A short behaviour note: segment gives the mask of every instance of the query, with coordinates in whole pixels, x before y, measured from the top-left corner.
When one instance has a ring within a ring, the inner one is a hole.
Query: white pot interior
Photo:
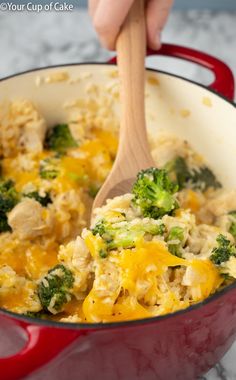
[[[146,101],[146,115],[148,128],[153,132],[162,131],[170,132],[189,141],[194,148],[200,153],[214,170],[218,177],[227,188],[236,187],[236,177],[232,174],[235,168],[236,152],[236,107],[219,96],[198,85],[170,75],[147,70]],[[0,102],[22,98],[31,99],[36,106],[46,119],[49,125],[66,120],[66,112],[63,106],[66,102],[78,99],[86,99],[92,92],[96,99],[102,96],[109,97],[113,92],[115,100],[111,106],[118,117],[120,110],[118,99],[118,80],[115,67],[110,65],[96,64],[83,64],[56,68],[44,69],[20,75],[0,82]],[[51,83],[45,83],[50,75],[62,71],[67,72],[68,76],[67,80]],[[94,89],[98,87],[99,91],[94,93]],[[108,111],[112,111],[111,107]]]

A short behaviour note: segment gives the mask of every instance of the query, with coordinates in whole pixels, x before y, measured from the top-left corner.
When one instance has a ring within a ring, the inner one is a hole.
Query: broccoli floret
[[[55,265],[55,267],[48,271],[47,275],[41,280],[38,286],[38,293],[43,309],[55,314],[63,310],[63,306],[71,300],[72,298],[71,290],[73,286],[74,282],[74,277],[71,271],[62,264]]]
[[[40,174],[41,178],[48,180],[51,180],[57,178],[58,174],[58,171],[56,170],[48,170],[40,169]]]
[[[229,214],[232,218],[233,219],[235,220],[233,221],[232,222],[230,226],[229,232],[232,234],[235,239],[236,239],[236,211],[232,211]]]
[[[57,156],[52,156],[54,157],[49,157],[41,161],[40,164],[39,173],[41,178],[44,179],[48,180],[52,180],[58,177],[59,173],[58,167],[59,161],[59,157]]]
[[[7,213],[11,211],[19,201],[19,196],[17,192],[14,187],[14,182],[11,180],[8,180],[0,182],[0,232],[11,231],[11,229],[9,225],[8,224]]]
[[[199,170],[194,169],[192,172],[191,178],[192,188],[194,189],[198,189],[202,191],[206,191],[209,187],[210,188],[216,189],[222,187],[221,183],[217,180],[214,174],[208,167],[204,166],[197,169]]]
[[[80,174],[73,172],[67,172],[67,176],[72,180],[78,183],[82,183],[86,182],[89,178],[90,177],[86,174]]]
[[[219,265],[229,260],[231,256],[236,256],[236,248],[224,235],[220,234],[217,238],[216,240],[218,244],[218,247],[214,248],[210,257],[210,259],[215,265]]]
[[[183,228],[179,227],[180,226],[175,226],[170,229],[167,239],[168,245],[168,250],[174,255],[178,257],[182,257],[181,248],[181,244],[184,238],[184,232]],[[170,241],[179,241],[174,243],[173,243]]]
[[[235,281],[235,278],[230,275],[231,274],[225,273],[220,273],[221,277],[225,278],[224,279],[224,285],[229,284],[234,281]]]
[[[38,202],[44,207],[47,207],[48,204],[52,203],[52,201],[49,193],[47,191],[44,197],[39,195],[40,194],[36,191],[33,191],[35,192],[31,192],[23,195],[26,197],[34,199]]]
[[[111,227],[111,224],[105,221],[106,220],[102,220],[98,222],[97,222],[93,228],[92,227],[92,232],[95,237],[97,234],[102,237],[105,234],[107,227]]]
[[[123,248],[125,249],[134,247],[137,241],[141,239],[145,234],[156,235],[163,235],[165,230],[164,224],[157,224],[154,220],[152,221],[144,219],[139,222],[135,223],[124,221],[116,223],[111,223],[104,220],[99,221],[92,230],[93,235],[99,235],[104,241],[106,249],[102,249],[100,253],[99,253],[101,257],[107,257],[107,251],[114,249]]]
[[[173,194],[178,191],[178,185],[174,184],[170,179],[165,169],[158,169],[153,167],[142,171],[138,173],[137,179],[133,187],[132,192],[134,196],[132,202],[133,206],[139,208],[144,217],[149,217],[155,219],[159,218],[166,214],[171,214],[174,209],[178,208],[178,204]]]
[[[191,178],[191,174],[184,158],[179,156],[174,159],[170,161],[165,165],[165,169],[166,169],[171,179],[172,180],[178,184],[180,190],[183,189]]]
[[[2,232],[11,231],[11,227],[9,226],[8,221],[6,214],[5,214],[1,212],[0,213],[0,232]]]
[[[179,156],[176,157],[176,158],[168,162],[165,166],[165,168],[170,176],[171,179],[177,183],[180,189],[186,188],[190,188],[194,190],[198,190],[205,191],[211,187],[215,189],[220,188],[221,184],[216,178],[214,174],[207,166],[203,166],[197,169],[193,169],[189,168],[184,158]]]
[[[78,146],[77,142],[74,139],[67,124],[58,124],[48,131],[45,141],[45,146],[47,149],[55,151],[63,154],[70,148],[74,148]]]
[[[100,259],[101,258],[106,258],[108,256],[108,252],[107,249],[101,249],[99,252]]]
[[[33,318],[44,319],[48,319],[49,315],[50,314],[47,314],[44,310],[40,310],[42,311],[34,312],[29,311],[23,314],[24,315],[27,317]]]
[[[18,193],[17,192],[14,187],[14,182],[11,180],[8,180],[0,182],[0,194],[1,198],[0,199],[2,204],[1,205],[1,210],[4,211],[8,211],[12,209],[16,204],[19,199]],[[5,197],[6,198],[6,202],[4,202],[1,200]]]
[[[96,186],[98,185],[91,184],[88,190],[88,193],[90,197],[94,199],[96,196],[100,188],[101,187]]]

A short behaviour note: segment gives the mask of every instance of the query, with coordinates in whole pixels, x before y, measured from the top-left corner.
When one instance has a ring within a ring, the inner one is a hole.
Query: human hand
[[[110,50],[115,50],[116,40],[120,29],[131,7],[135,0],[89,0],[89,11],[93,21],[94,26],[97,32],[102,45]],[[165,25],[174,0],[146,0],[146,14],[147,36],[147,44],[151,49],[158,50],[161,45],[161,32]]]

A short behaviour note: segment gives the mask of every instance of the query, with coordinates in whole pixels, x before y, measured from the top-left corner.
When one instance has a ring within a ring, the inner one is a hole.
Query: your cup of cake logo
[[[4,12],[8,11],[13,12],[22,12],[26,11],[31,12],[36,12],[36,13],[52,11],[61,12],[72,12],[75,7],[75,6],[74,2],[66,2],[54,1],[46,2],[42,0],[41,2],[29,1],[20,1],[15,0],[15,1],[4,2],[0,2],[0,12]]]

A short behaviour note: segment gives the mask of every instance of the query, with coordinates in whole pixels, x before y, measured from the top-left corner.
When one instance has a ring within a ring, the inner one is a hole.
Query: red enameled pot
[[[35,320],[2,310],[0,312],[0,327],[15,326],[28,337],[25,345],[19,352],[12,356],[0,358],[0,379],[5,380],[29,379],[72,380],[159,380],[172,379],[189,380],[194,379],[206,372],[219,361],[234,341],[236,332],[236,284],[233,284],[202,302],[187,309],[166,316],[143,320],[127,322],[102,324],[66,324]],[[147,83],[147,116],[149,128],[166,129],[188,139],[193,146],[205,156],[225,186],[236,187],[236,180],[229,177],[234,167],[236,147],[236,109],[232,102],[234,94],[234,79],[231,71],[223,62],[206,54],[180,46],[164,45],[158,54],[184,59],[198,64],[211,70],[215,76],[214,83],[208,88],[180,77],[167,73],[149,69],[146,74],[157,78],[156,86],[152,80]],[[83,96],[88,81],[103,85],[105,89],[109,79],[106,72],[115,68],[110,64],[94,64],[64,65],[63,66],[36,70],[3,79],[0,83],[0,101],[7,98],[24,97],[33,100],[47,120],[49,124],[62,120],[64,115],[61,105],[65,99],[74,98],[79,94]],[[83,74],[84,80],[74,85],[62,83],[35,87],[35,76],[43,75],[62,68],[68,70],[71,75]],[[17,334],[15,328],[9,327],[9,339],[15,342]],[[0,345],[5,344],[0,337]]]

